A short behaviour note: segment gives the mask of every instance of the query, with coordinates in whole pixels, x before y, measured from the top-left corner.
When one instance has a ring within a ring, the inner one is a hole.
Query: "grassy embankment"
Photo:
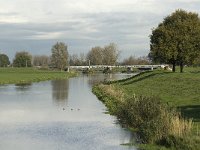
[[[64,72],[57,71],[45,70],[41,70],[34,68],[0,68],[0,84],[14,84],[25,83],[36,82],[48,80],[59,79],[63,79],[71,77],[76,75],[76,74],[72,72],[68,73],[63,71]]]
[[[175,73],[163,71],[157,71],[142,73],[134,77],[109,84],[99,85],[93,88],[93,92],[105,103],[111,113],[117,116],[120,122],[126,125],[127,127],[132,128],[138,133],[143,144],[139,146],[145,149],[198,149],[200,146],[200,86],[200,68],[186,68],[184,73]]]

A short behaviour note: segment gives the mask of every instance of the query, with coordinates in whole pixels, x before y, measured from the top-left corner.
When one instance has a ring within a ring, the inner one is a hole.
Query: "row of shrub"
[[[109,110],[112,115],[116,115],[121,124],[128,126],[126,127],[132,128],[136,131],[141,143],[156,144],[162,145],[168,147],[178,149],[197,149],[195,142],[191,142],[190,137],[189,139],[191,133],[192,125],[193,124],[191,119],[184,119],[179,112],[177,112],[174,108],[170,108],[169,106],[162,103],[158,97],[147,97],[139,96],[127,97],[120,89],[115,87],[112,85],[105,85],[101,84],[94,87],[93,91],[99,99],[103,101]]]

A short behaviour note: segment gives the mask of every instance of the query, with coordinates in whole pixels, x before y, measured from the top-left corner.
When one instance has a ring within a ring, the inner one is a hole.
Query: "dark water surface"
[[[67,80],[46,81],[46,82],[33,83],[28,85],[6,85],[0,86],[0,150],[83,150],[121,150],[134,149],[134,147],[122,146],[119,144],[127,143],[135,139],[129,131],[120,127],[120,125],[115,124],[117,118],[104,113],[106,110],[105,106],[101,103],[91,91],[92,85],[100,80],[125,78],[131,75],[106,75],[98,74],[100,75],[85,76],[81,76]]]

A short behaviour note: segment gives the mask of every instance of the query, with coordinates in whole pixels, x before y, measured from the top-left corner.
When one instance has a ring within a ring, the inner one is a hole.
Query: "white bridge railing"
[[[105,67],[112,68],[157,68],[161,67],[162,68],[169,67],[169,65],[165,65],[167,64],[163,65],[126,65],[120,66],[114,65],[116,66],[104,65],[98,65],[84,66],[68,66],[72,69],[79,69],[94,68],[107,68]]]

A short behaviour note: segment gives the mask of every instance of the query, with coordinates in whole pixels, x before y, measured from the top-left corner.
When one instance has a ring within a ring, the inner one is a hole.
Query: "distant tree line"
[[[136,58],[135,56],[131,56],[127,58],[126,58],[121,62],[118,61],[119,55],[119,51],[116,44],[112,43],[109,44],[103,47],[97,46],[91,48],[87,54],[81,53],[79,55],[75,54],[69,55],[68,50],[68,48],[66,44],[62,42],[57,42],[56,44],[52,46],[51,52],[51,56],[43,55],[37,55],[33,56],[28,52],[24,51],[16,52],[14,59],[12,63],[10,63],[8,56],[5,54],[0,54],[0,67],[6,67],[10,65],[10,66],[17,67],[32,67],[32,66],[36,67],[49,68],[49,67],[61,70],[63,70],[68,66],[76,66],[95,65],[127,65],[148,64],[150,63],[147,57],[142,57]]]
[[[147,56],[138,57],[132,56],[129,57],[124,59],[121,63],[121,65],[147,65],[151,64],[151,62]]]
[[[33,61],[33,66],[39,66],[44,67],[48,67],[50,63],[50,57],[45,55],[35,55],[37,56],[33,56],[33,60],[32,63]]]
[[[84,66],[88,65],[88,63],[86,59],[86,55],[83,53],[78,54],[80,55],[76,54],[73,54],[69,56],[69,65],[72,66]]]

